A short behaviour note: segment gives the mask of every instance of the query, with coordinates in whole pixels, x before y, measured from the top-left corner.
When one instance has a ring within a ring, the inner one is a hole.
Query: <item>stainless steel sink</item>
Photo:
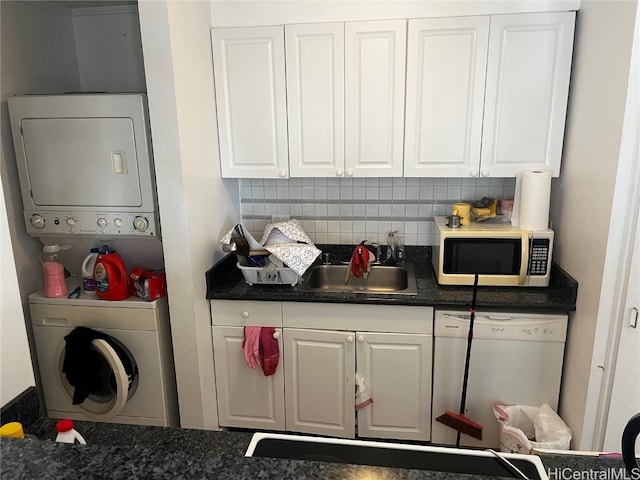
[[[335,292],[370,293],[385,294],[417,295],[417,287],[414,266],[411,262],[400,266],[372,265],[367,279],[351,275],[345,283],[345,276],[349,265],[321,265],[313,267],[303,281],[303,290],[308,291]]]

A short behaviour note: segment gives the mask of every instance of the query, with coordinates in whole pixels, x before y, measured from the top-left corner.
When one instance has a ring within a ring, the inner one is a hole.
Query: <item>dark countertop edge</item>
[[[205,273],[207,288],[206,299],[309,302],[314,303],[338,303],[431,306],[439,308],[466,308],[471,305],[467,287],[438,285],[431,264],[431,247],[407,247],[407,260],[416,264],[419,292],[418,296],[314,292],[302,292],[291,286],[247,286],[242,275],[236,267],[236,259],[234,254],[230,254],[221,259]],[[576,307],[578,282],[554,262],[552,263],[550,284],[548,288],[488,287],[479,287],[477,308],[485,310],[508,310],[515,312],[565,313],[575,311]],[[322,250],[331,252],[335,259],[345,259],[353,247],[341,245],[316,245]],[[526,302],[527,296],[540,297],[534,304]],[[514,301],[504,301],[505,296],[513,297]]]

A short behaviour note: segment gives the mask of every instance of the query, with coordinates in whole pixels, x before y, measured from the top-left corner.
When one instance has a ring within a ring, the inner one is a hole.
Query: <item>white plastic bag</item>
[[[532,449],[568,450],[572,436],[571,431],[564,422],[548,404],[538,406],[507,405],[501,402],[494,402],[493,410],[500,427],[500,451],[507,452],[530,454]]]

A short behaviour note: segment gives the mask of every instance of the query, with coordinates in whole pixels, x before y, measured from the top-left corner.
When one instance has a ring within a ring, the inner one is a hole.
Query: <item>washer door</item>
[[[123,344],[107,334],[104,338],[92,340],[92,353],[98,356],[100,365],[99,381],[91,390],[89,396],[78,406],[90,417],[97,420],[108,420],[119,414],[125,406],[128,399],[132,397],[138,385],[138,370],[133,356]],[[70,400],[73,398],[74,388],[68,381],[62,370],[65,356],[64,343],[60,349],[58,373],[58,377]]]

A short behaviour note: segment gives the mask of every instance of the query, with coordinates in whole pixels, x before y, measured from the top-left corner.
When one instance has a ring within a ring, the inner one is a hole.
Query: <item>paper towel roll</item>
[[[516,189],[518,194],[518,199],[517,226],[522,229],[534,231],[543,230],[548,228],[552,171],[544,170],[522,171],[518,179],[519,184]]]

